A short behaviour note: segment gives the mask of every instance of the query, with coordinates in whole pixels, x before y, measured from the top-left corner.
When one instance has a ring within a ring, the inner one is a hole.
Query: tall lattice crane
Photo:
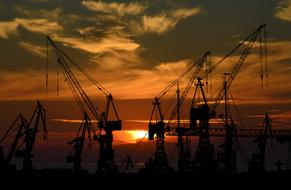
[[[117,130],[121,130],[121,120],[120,120],[113,101],[113,96],[98,82],[88,73],[86,72],[84,68],[79,65],[58,46],[56,44],[50,37],[47,37],[47,45],[50,45],[53,49],[57,57],[58,64],[61,68],[65,78],[65,80],[70,88],[75,99],[82,113],[87,120],[89,120],[89,114],[94,117],[97,121],[98,126],[97,127],[100,131],[96,139],[98,142],[100,147],[99,152],[99,159],[97,164],[98,166],[97,172],[116,172],[116,167],[114,161],[114,155],[112,147],[113,137],[112,131]],[[91,99],[84,90],[76,76],[70,67],[73,67],[77,70],[93,85],[106,96],[106,104],[105,111],[99,114],[97,108],[93,103]],[[109,120],[109,116],[110,106],[112,106],[113,110],[116,120]],[[75,165],[78,165],[79,159],[76,159]],[[77,148],[74,152],[78,152]],[[82,137],[80,140],[84,140]],[[80,144],[83,145],[83,143]]]
[[[212,151],[211,144],[209,138],[209,133],[207,132],[209,128],[209,119],[215,117],[216,113],[216,109],[220,104],[220,103],[226,95],[234,80],[238,74],[245,60],[249,54],[254,45],[257,40],[258,36],[260,37],[260,59],[261,63],[267,65],[266,58],[266,24],[260,26],[253,32],[243,41],[219,61],[211,66],[207,71],[198,76],[202,78],[206,76],[206,74],[210,73],[216,68],[225,60],[229,57],[240,48],[243,47],[243,50],[238,60],[234,65],[232,72],[226,75],[225,81],[215,97],[214,102],[210,107],[205,100],[204,109],[192,107],[190,111],[190,120],[191,126],[195,128],[195,123],[201,123],[202,128],[199,132],[199,141],[197,153],[196,163],[197,167],[201,170],[206,171],[212,170],[213,166],[212,168],[214,158],[209,158],[209,156]],[[229,148],[225,148],[225,170],[229,173],[235,172],[233,166],[234,160],[235,156],[229,154],[231,153],[234,154],[234,150],[229,150],[233,146],[228,144],[233,142],[229,139],[234,137],[232,135],[234,134],[232,128],[228,126],[227,109],[226,110],[226,124],[225,128],[227,132],[226,133],[226,137],[225,146]],[[261,70],[261,79],[265,78],[264,77]],[[266,79],[268,74],[266,69]],[[261,39],[264,38],[264,41]]]
[[[198,75],[202,67],[210,53],[211,52],[206,52],[202,57],[188,67],[186,71],[181,74],[177,79],[173,81],[163,90],[154,98],[153,104],[153,108],[150,119],[149,126],[149,140],[154,140],[156,134],[156,149],[155,156],[154,160],[152,164],[153,165],[152,169],[158,173],[165,172],[169,170],[168,162],[164,144],[164,138],[165,132],[172,129],[170,125],[174,118],[177,114],[177,112],[179,116],[179,111],[190,89],[193,84],[195,79]],[[174,107],[168,120],[167,124],[165,123],[164,118],[164,114],[162,111],[160,104],[160,100],[172,87],[176,85],[189,73],[191,73],[190,78],[184,90],[183,91],[181,97],[178,93],[178,103]],[[181,136],[177,139],[179,140],[178,144],[180,152],[181,152],[178,157],[181,164],[183,159],[182,155],[184,154],[183,149],[184,151],[183,145],[183,140]]]

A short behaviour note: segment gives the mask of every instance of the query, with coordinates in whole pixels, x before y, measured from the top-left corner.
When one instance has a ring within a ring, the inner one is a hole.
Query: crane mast
[[[195,157],[194,166],[193,165],[194,169],[195,172],[204,173],[210,173],[214,172],[215,165],[214,156],[214,147],[212,143],[210,142],[209,133],[209,118],[208,116],[209,112],[209,108],[203,88],[203,85],[201,81],[202,79],[198,77],[198,82],[197,82],[195,91],[190,110],[190,129],[198,129],[199,139],[198,146]],[[203,98],[203,103],[198,105],[198,107],[196,107],[194,103],[198,91],[199,89],[201,93]]]
[[[164,173],[170,171],[171,169],[168,165],[168,160],[167,155],[165,149],[164,141],[165,135],[164,137],[165,131],[165,126],[164,117],[161,108],[160,103],[158,98],[155,98],[153,104],[153,108],[149,125],[148,132],[148,139],[151,140],[156,140],[156,149],[155,154],[154,161],[150,158],[148,163],[147,164],[145,169],[148,170],[145,172],[156,173]],[[152,120],[154,115],[156,111],[157,112],[157,116],[156,121]]]

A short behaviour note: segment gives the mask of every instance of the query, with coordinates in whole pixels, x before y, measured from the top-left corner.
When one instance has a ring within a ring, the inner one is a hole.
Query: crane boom
[[[35,123],[34,124],[32,129],[31,127],[32,132],[32,136],[31,137],[29,149],[28,151],[31,152],[33,151],[34,143],[35,145],[36,135],[38,131],[39,121],[40,120],[43,127],[44,133],[43,139],[45,139],[47,138],[47,134],[46,117],[46,113],[45,108],[41,105],[39,101],[37,101],[37,106],[34,112],[30,121],[29,122],[29,126],[31,126],[34,119],[35,119]]]
[[[246,46],[243,51],[239,59],[236,63],[234,68],[230,74],[227,80],[225,85],[220,90],[217,95],[215,99],[215,102],[211,108],[211,111],[214,111],[220,103],[224,96],[226,90],[227,92],[238,73],[242,65],[249,54],[249,53],[253,46],[258,36],[263,29],[265,29],[265,25],[261,25],[258,29],[249,36],[244,42],[247,42]],[[233,51],[237,49],[237,46],[232,52],[230,53],[235,52]],[[221,61],[217,62],[220,63],[221,63]],[[227,56],[228,57],[230,54],[227,55]],[[224,60],[225,58],[221,59]],[[241,45],[243,45],[242,43]],[[217,63],[216,64],[217,66]]]
[[[11,164],[10,163],[14,156],[18,143],[20,139],[25,133],[25,131],[27,131],[29,127],[28,128],[28,124],[26,120],[22,115],[23,114],[19,114],[19,115],[15,121],[8,130],[6,134],[6,136],[5,134],[1,140],[1,143],[9,134],[9,133],[13,131],[12,129],[14,128],[16,123],[19,121],[20,122],[20,126],[19,124],[18,129],[15,137],[8,154],[6,159],[7,163],[7,164]]]
[[[229,52],[221,59],[216,63],[212,65],[206,70],[199,75],[200,78],[204,78],[206,75],[210,73],[214,70],[226,59],[230,56],[242,46],[247,42],[251,40],[250,39],[254,36],[257,36],[259,32],[260,33],[264,28],[264,36],[266,36],[266,29],[265,31],[266,24],[263,24],[261,25],[245,39],[239,43],[236,47]],[[264,39],[264,43],[266,44],[266,39]],[[266,54],[266,47],[264,53]]]
[[[72,72],[65,59],[65,57],[68,57],[63,52],[53,41],[50,37],[47,37],[48,42],[50,43],[54,50],[58,58],[58,62],[59,64],[62,68],[65,76],[73,93],[73,95],[77,91],[82,98],[83,101],[94,117],[99,121],[101,121],[101,119],[98,113],[96,108],[86,93],[83,89],[73,72]],[[79,98],[77,98],[76,101],[77,101],[80,103],[81,103]]]

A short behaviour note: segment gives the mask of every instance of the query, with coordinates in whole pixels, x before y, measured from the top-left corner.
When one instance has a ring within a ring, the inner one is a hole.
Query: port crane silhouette
[[[210,66],[208,70],[200,74],[198,78],[198,85],[203,95],[203,90],[201,80],[206,74],[210,73],[215,69],[237,50],[243,48],[242,52],[238,60],[234,65],[233,70],[229,73],[224,73],[224,81],[222,86],[214,99],[214,103],[210,106],[204,96],[204,104],[201,105],[200,103],[198,107],[193,106],[193,101],[190,110],[190,126],[188,130],[184,130],[184,136],[199,136],[199,141],[196,155],[195,168],[200,172],[212,172],[215,168],[214,156],[213,145],[211,145],[209,137],[224,137],[225,141],[222,146],[224,149],[222,155],[223,155],[222,162],[223,167],[222,172],[229,173],[236,173],[236,159],[234,147],[234,139],[238,137],[254,137],[258,138],[258,146],[260,150],[258,154],[252,154],[255,155],[260,155],[261,159],[252,160],[250,165],[262,165],[254,167],[260,168],[264,168],[264,156],[266,143],[266,139],[272,134],[276,137],[280,137],[282,135],[290,136],[290,131],[286,130],[276,130],[271,133],[262,133],[266,127],[262,129],[237,129],[233,122],[229,123],[228,113],[227,96],[229,90],[234,80],[238,74],[243,64],[258,38],[259,38],[260,61],[261,65],[261,86],[263,87],[264,74],[262,70],[264,63],[266,68],[265,75],[267,82],[267,89],[268,87],[268,75],[266,57],[266,25],[261,25],[243,41],[218,62]],[[216,116],[216,109],[224,98],[225,110],[225,128],[210,128],[209,120]],[[270,124],[266,120],[270,121],[269,117],[266,117],[264,123]],[[177,130],[170,135],[180,135]]]
[[[171,123],[176,115],[179,111],[179,109],[186,97],[186,96],[194,82],[195,79],[198,75],[203,65],[210,53],[211,52],[206,52],[201,58],[194,62],[190,64],[186,71],[181,74],[177,79],[173,81],[154,98],[153,104],[153,108],[150,119],[148,131],[148,140],[155,140],[156,144],[156,148],[155,157],[152,163],[146,165],[149,166],[144,169],[146,172],[163,173],[168,172],[173,170],[169,167],[164,145],[164,135],[168,130],[169,123]],[[191,78],[182,93],[181,97],[178,96],[178,103],[174,106],[174,110],[171,114],[169,118],[167,125],[164,120],[164,114],[161,109],[160,103],[160,99],[165,95],[176,85],[189,73],[191,73]],[[182,141],[180,137],[178,143],[182,149]]]
[[[80,128],[82,132],[81,134],[77,133],[77,137],[72,141],[70,142],[73,146],[75,154],[68,157],[67,161],[74,163],[75,169],[80,170],[81,154],[83,147],[83,142],[85,139],[85,131],[87,131],[89,140],[91,137],[90,131],[94,132],[93,139],[99,143],[99,158],[97,163],[98,167],[97,172],[100,173],[109,173],[116,172],[117,170],[114,160],[114,152],[112,147],[113,139],[113,135],[112,131],[121,130],[121,121],[119,117],[113,101],[113,97],[111,93],[107,90],[88,73],[82,66],[78,64],[68,55],[48,36],[47,41],[48,46],[50,45],[53,49],[57,57],[57,63],[62,69],[65,80],[70,88],[73,95],[84,117],[82,124]],[[81,74],[94,86],[106,96],[106,100],[105,111],[99,114],[97,108],[82,86],[71,68],[73,67]],[[89,114],[97,121],[97,127],[94,127],[98,129],[100,133],[96,134],[94,129],[91,125],[92,122],[90,121]],[[109,120],[110,107],[112,107],[114,116],[116,117],[116,120]]]
[[[259,38],[259,43],[261,71],[261,86],[263,89],[263,80],[266,79],[268,89],[268,77],[266,51],[266,25],[261,25],[237,46],[228,53],[227,55],[204,71],[200,71],[196,77],[189,79],[190,87],[194,86],[194,80],[197,79],[196,87],[190,110],[190,126],[187,128],[179,127],[179,123],[174,127],[169,125],[170,122],[166,125],[164,119],[159,100],[160,97],[167,93],[172,86],[176,85],[183,75],[180,76],[168,86],[155,98],[153,103],[154,107],[151,116],[149,127],[149,139],[152,140],[156,137],[156,154],[155,158],[160,158],[160,160],[164,160],[161,165],[167,166],[166,155],[164,149],[164,134],[178,136],[179,156],[178,167],[183,173],[183,166],[179,162],[189,164],[184,160],[182,155],[189,155],[185,149],[183,143],[183,136],[200,136],[193,169],[198,172],[207,173],[215,172],[217,163],[214,157],[214,149],[212,144],[210,141],[210,137],[224,137],[225,141],[221,147],[223,147],[222,160],[222,172],[227,173],[236,173],[236,152],[233,145],[236,138],[239,137],[254,137],[258,138],[262,136],[262,129],[241,129],[237,128],[234,122],[229,122],[230,119],[228,115],[228,99],[227,94],[234,80],[238,74],[243,64]],[[202,79],[212,72],[214,70],[229,57],[235,53],[239,49],[243,49],[239,58],[235,63],[233,69],[230,73],[224,73],[224,79],[222,87],[218,91],[214,99],[214,103],[209,105],[204,92]],[[225,124],[224,128],[210,127],[209,120],[216,117],[216,109],[221,103],[224,99],[225,107],[225,116],[224,120]],[[179,119],[179,110],[177,107],[181,106],[188,91],[187,87],[186,89],[181,97],[178,96],[178,105],[174,108],[169,120],[170,121],[178,114],[178,121]],[[273,137],[286,136],[290,136],[290,131],[286,130],[274,130]],[[203,94],[203,101],[196,105],[195,104],[195,97],[198,91]],[[152,118],[155,112],[156,112],[159,117],[154,123]],[[261,154],[264,154],[263,147],[265,146],[258,146],[262,149]],[[260,141],[264,145],[267,141]],[[265,64],[265,72],[264,74],[263,67]],[[268,137],[265,133],[264,140]],[[265,161],[260,160],[261,163]]]
[[[16,132],[15,137],[9,150],[7,157],[5,158],[4,152],[0,153],[2,155],[1,162],[2,167],[3,165],[4,170],[11,171],[15,170],[16,166],[11,164],[12,158],[23,158],[22,170],[28,172],[33,170],[32,162],[34,147],[37,135],[37,132],[39,132],[39,127],[41,124],[44,132],[43,139],[46,140],[47,138],[46,112],[44,107],[37,100],[37,105],[35,110],[31,118],[28,122],[20,112],[19,116],[16,119],[4,134],[0,140],[0,145],[5,141],[12,135]],[[1,146],[2,152],[3,150]]]

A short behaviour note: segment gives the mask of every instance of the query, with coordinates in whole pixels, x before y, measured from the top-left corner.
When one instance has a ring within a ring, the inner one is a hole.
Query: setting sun
[[[131,130],[133,131],[128,131],[130,135],[131,133],[132,138],[136,140],[142,139],[147,135],[147,131],[143,130]]]

